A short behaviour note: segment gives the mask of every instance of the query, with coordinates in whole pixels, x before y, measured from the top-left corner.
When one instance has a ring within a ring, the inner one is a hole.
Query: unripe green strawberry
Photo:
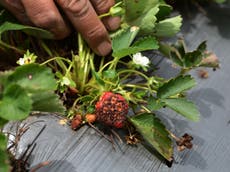
[[[111,92],[104,92],[101,96],[98,102],[96,103],[95,108],[95,113],[97,117],[97,121],[98,121],[108,126],[111,126],[117,128],[122,128],[124,125],[128,111],[128,104],[127,102],[122,95],[113,93]]]

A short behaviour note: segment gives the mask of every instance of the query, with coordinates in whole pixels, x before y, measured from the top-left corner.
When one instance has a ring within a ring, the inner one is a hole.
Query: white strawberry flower
[[[150,62],[149,58],[145,56],[144,56],[139,52],[133,55],[133,62],[137,65],[139,65],[143,67],[148,67]]]
[[[18,59],[17,64],[22,65],[26,64],[25,63],[25,62],[24,58],[19,58],[19,61]]]
[[[30,53],[30,52],[28,49],[27,51],[24,55],[23,58],[19,58],[19,59],[16,63],[20,65],[28,64],[33,63],[35,63],[37,57],[34,53]]]

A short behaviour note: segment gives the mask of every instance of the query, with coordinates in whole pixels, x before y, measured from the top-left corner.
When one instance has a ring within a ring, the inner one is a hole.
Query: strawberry
[[[86,114],[85,117],[86,122],[93,123],[96,121],[96,117],[98,117],[94,114]]]
[[[74,131],[75,130],[81,126],[82,122],[82,116],[78,114],[76,115],[75,115],[73,119],[71,121],[71,127]]]
[[[126,116],[128,112],[128,104],[124,97],[122,95],[113,93],[114,92],[104,92],[99,99],[95,106],[95,113],[97,117],[97,121],[98,121],[108,126],[111,126],[117,128],[122,128],[126,119]]]

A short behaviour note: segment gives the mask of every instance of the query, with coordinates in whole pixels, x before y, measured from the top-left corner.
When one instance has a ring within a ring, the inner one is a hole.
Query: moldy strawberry
[[[95,106],[95,113],[97,117],[97,121],[98,121],[108,126],[114,127],[117,128],[122,128],[124,125],[128,111],[128,104],[124,97],[122,95],[111,92],[104,92],[99,99]]]

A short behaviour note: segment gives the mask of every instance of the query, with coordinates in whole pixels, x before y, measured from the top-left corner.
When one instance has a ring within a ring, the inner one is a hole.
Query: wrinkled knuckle
[[[49,12],[36,13],[38,14],[34,15],[35,20],[33,21],[35,25],[43,28],[50,28],[56,25],[60,22],[55,12],[51,11],[47,11]]]
[[[101,28],[98,24],[98,26],[91,28],[86,34],[87,37],[91,40],[96,40],[98,38],[102,37],[107,34],[107,32],[102,26]]]
[[[65,0],[63,1],[59,1],[60,6],[62,7],[64,11],[67,11],[79,16],[86,14],[89,9],[89,4],[87,3],[90,3],[86,0]]]
[[[115,4],[111,1],[102,0],[98,0],[94,2],[94,6],[95,6],[97,12],[101,14],[104,13],[108,12],[110,8],[111,7]]]

